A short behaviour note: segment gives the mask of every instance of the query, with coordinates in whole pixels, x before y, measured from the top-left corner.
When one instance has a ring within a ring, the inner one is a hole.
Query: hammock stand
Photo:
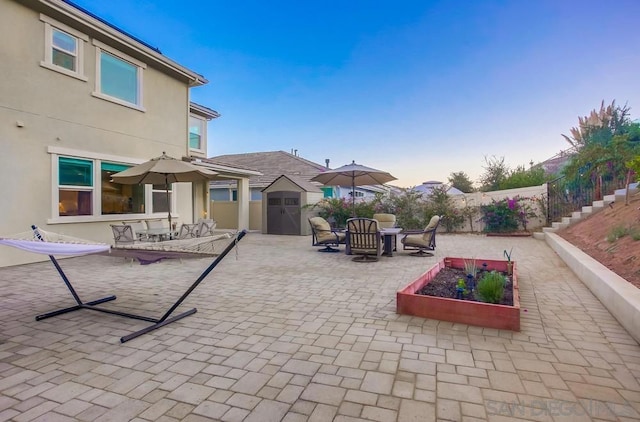
[[[36,316],[37,321],[82,309],[87,309],[134,319],[151,322],[152,325],[127,335],[120,338],[121,344],[188,316],[197,312],[196,307],[172,317],[172,314],[192,292],[208,275],[218,264],[236,245],[246,234],[247,230],[242,230],[236,235],[236,239],[228,245],[204,271],[200,275],[184,293],[164,314],[161,318],[148,317],[114,310],[97,307],[96,305],[110,301],[115,300],[116,296],[112,295],[99,299],[88,302],[82,301],[56,259],[52,254],[48,255],[51,261],[66,285],[76,302],[74,306],[53,311]],[[36,226],[32,226],[35,236],[43,242],[47,241],[40,235]],[[11,246],[20,247],[18,243],[10,242],[10,239],[0,239],[5,244]],[[33,251],[33,249],[21,248],[28,250]],[[109,245],[105,245],[107,249]]]

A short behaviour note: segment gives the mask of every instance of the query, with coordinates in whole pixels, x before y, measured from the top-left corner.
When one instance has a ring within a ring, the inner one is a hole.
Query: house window
[[[153,185],[152,192],[152,212],[156,213],[165,212],[169,212],[169,204],[171,204],[172,190],[172,186],[171,183],[168,187],[168,196],[167,193],[166,185]]]
[[[66,155],[70,152],[65,152],[59,155],[54,150],[52,157],[53,171],[52,186],[53,190],[52,194],[53,204],[52,212],[53,222],[98,221],[113,221],[117,218],[121,220],[123,215],[135,216],[148,215],[154,212],[167,212],[166,194],[163,185],[153,187],[161,190],[156,191],[147,187],[143,184],[119,184],[111,181],[113,174],[126,170],[133,165],[115,161],[117,157],[105,158],[97,154],[87,153],[88,157],[80,155]],[[149,204],[156,206],[155,210]]]
[[[133,104],[139,104],[138,93],[138,68],[135,66],[115,56],[105,52],[100,52],[100,92]]]
[[[53,64],[75,72],[77,68],[77,61],[78,39],[62,31],[56,29],[52,29],[52,62]]]
[[[93,215],[93,193],[94,189],[93,180],[93,162],[89,160],[85,160],[63,157],[59,157],[58,166],[58,200],[59,216],[66,216]]]
[[[143,70],[146,66],[142,63],[99,42],[93,39],[97,51],[96,90],[93,95],[116,103],[141,110],[143,110],[142,88],[143,84]]]
[[[204,150],[204,146],[203,142],[205,131],[205,121],[196,117],[190,116],[189,119],[189,148],[194,150],[198,150],[200,151]]]
[[[101,206],[103,215],[144,213],[145,209],[145,189],[144,185],[127,185],[114,183],[110,180],[113,174],[126,170],[129,166],[113,163],[101,162]]]
[[[237,190],[232,190],[232,201],[236,202],[238,199],[238,194]]]
[[[44,67],[85,81],[88,79],[84,76],[83,61],[84,42],[89,40],[87,36],[42,14],[39,19],[45,23],[45,50],[44,59],[40,64]]]
[[[333,196],[333,188],[331,187],[323,187],[321,188],[322,190],[324,195],[322,196],[325,198],[332,198]]]

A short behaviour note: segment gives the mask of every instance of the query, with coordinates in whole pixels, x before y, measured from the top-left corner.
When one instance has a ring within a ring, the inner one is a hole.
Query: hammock
[[[110,250],[110,245],[102,243],[91,242],[86,240],[51,232],[48,232],[34,226],[32,231],[20,233],[6,237],[0,237],[0,244],[10,246],[34,253],[50,255],[61,255],[66,256],[83,255],[97,253]]]
[[[180,259],[199,258],[217,255],[214,242],[221,240],[225,240],[232,239],[234,236],[229,233],[219,234],[221,235],[208,236],[200,238],[178,239],[159,242],[141,242],[130,244],[122,244],[114,246],[109,250],[108,254],[114,256],[137,259],[141,265],[146,265],[158,262],[164,259],[170,259],[175,258]]]
[[[119,340],[123,343],[149,332],[193,314],[197,312],[196,308],[191,309],[174,316],[172,314],[190,294],[247,233],[245,229],[236,234],[235,238],[202,273],[176,302],[159,318],[143,316],[95,306],[116,299],[114,295],[87,302],[82,301],[69,279],[62,269],[54,255],[80,255],[110,251],[110,245],[89,242],[68,236],[47,232],[32,225],[32,232],[26,232],[10,237],[0,237],[0,244],[14,247],[36,253],[47,254],[75,300],[76,305],[36,316],[37,321],[82,309],[87,309],[148,322],[153,324],[123,337]],[[228,239],[232,237],[227,234],[224,238]],[[212,240],[207,238],[203,242]]]
[[[192,254],[214,255],[214,242],[223,239],[231,239],[233,236],[229,233],[225,233],[217,235],[195,238],[169,240],[160,242],[141,242],[137,243],[116,245],[113,249],[137,250],[152,251],[175,252],[182,252]]]

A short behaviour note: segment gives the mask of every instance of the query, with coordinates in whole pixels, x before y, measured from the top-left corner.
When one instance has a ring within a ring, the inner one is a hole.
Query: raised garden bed
[[[484,327],[520,331],[520,307],[516,263],[512,261],[512,288],[513,302],[512,306],[479,302],[461,299],[447,298],[416,294],[421,289],[431,281],[441,269],[446,267],[464,269],[464,258],[446,257],[402,289],[397,292],[397,313]],[[479,265],[486,263],[488,272],[493,270],[507,272],[508,260],[491,260],[475,259]]]

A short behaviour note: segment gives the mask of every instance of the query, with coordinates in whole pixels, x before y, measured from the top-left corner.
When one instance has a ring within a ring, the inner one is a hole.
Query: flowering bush
[[[352,210],[351,202],[346,200],[345,198],[325,198],[312,207],[317,210],[319,216],[325,219],[334,227],[339,227],[344,228],[346,225],[346,219],[351,218]]]
[[[521,227],[526,231],[529,218],[537,216],[530,204],[530,199],[517,196],[511,199],[493,200],[491,204],[481,206],[481,211],[482,215],[481,219],[485,224],[484,232],[511,232],[516,231]]]

